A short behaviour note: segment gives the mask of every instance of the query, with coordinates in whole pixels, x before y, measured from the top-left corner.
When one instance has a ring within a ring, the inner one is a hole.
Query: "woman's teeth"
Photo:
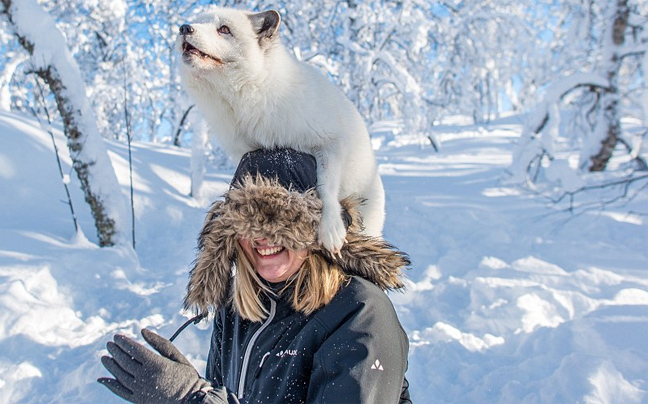
[[[258,253],[262,256],[267,256],[276,254],[283,250],[283,247],[279,246],[274,246],[276,247],[266,247],[262,248],[258,247],[256,249]]]

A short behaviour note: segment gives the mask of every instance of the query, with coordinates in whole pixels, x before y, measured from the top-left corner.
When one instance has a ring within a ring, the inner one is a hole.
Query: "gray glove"
[[[115,378],[101,378],[96,380],[127,401],[138,404],[153,403],[165,404],[169,403],[188,403],[193,393],[212,386],[207,380],[201,378],[196,370],[175,346],[168,340],[151,331],[143,329],[141,333],[144,338],[160,355],[157,354],[131,339],[122,335],[114,335],[114,342],[107,342],[107,348],[112,357],[104,355],[101,359],[103,365]]]

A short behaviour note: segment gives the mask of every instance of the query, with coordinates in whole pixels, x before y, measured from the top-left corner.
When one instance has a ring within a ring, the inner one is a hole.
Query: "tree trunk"
[[[40,69],[36,72],[48,85],[55,97],[57,106],[60,114],[63,120],[65,133],[68,140],[67,143],[76,173],[80,182],[86,201],[90,206],[95,222],[100,246],[110,246],[114,245],[115,230],[115,221],[106,213],[101,196],[93,192],[92,185],[89,180],[93,163],[81,160],[78,157],[84,146],[85,137],[76,122],[73,109],[69,107],[70,101],[63,93],[65,87],[55,69],[50,66],[45,69]]]
[[[173,144],[178,147],[182,146],[181,145],[180,138],[185,124],[188,116],[195,104],[193,104],[187,108],[183,114],[183,115],[178,125],[177,130],[175,134]]]
[[[100,246],[109,246],[125,242],[123,221],[126,217],[126,205],[94,118],[90,103],[85,94],[85,89],[77,66],[65,45],[65,40],[53,21],[34,0],[21,0],[17,6],[12,0],[0,0],[3,7],[0,12],[6,15],[19,41],[32,57],[35,73],[47,83],[55,98],[58,110],[62,119],[71,159],[81,185],[86,201],[89,205],[94,219]],[[40,29],[50,25],[44,37],[39,30],[31,30],[34,18],[37,18]]]
[[[589,157],[589,171],[604,171],[621,136],[620,110],[620,96],[618,78],[622,63],[620,51],[625,41],[625,32],[627,27],[629,15],[628,0],[616,0],[615,9],[610,31],[604,43],[604,56],[607,67],[606,71],[609,87],[601,93],[601,105],[598,113],[594,135],[600,142],[600,147],[597,152]]]

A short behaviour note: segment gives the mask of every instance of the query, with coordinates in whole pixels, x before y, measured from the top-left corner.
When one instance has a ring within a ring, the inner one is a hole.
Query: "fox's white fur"
[[[175,48],[182,54],[181,75],[184,87],[193,99],[223,147],[233,160],[238,161],[246,152],[260,148],[288,147],[314,155],[317,161],[318,191],[323,203],[322,219],[319,231],[319,240],[327,250],[336,251],[342,247],[346,233],[341,216],[340,200],[353,193],[367,200],[361,209],[366,234],[381,237],[384,220],[384,191],[366,127],[360,114],[343,93],[314,68],[295,59],[281,43],[278,33],[280,18],[276,10],[255,14],[233,9],[212,8],[189,24],[182,25]]]

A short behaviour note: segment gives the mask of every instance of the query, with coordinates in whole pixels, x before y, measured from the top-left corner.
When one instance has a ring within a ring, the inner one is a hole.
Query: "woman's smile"
[[[250,239],[242,238],[238,241],[246,254],[252,265],[260,276],[268,282],[275,283],[285,281],[298,271],[307,256],[307,250],[295,251],[280,245],[275,245],[269,244],[267,239],[263,238],[254,239],[253,243]]]
[[[266,246],[264,247],[255,247],[255,248],[259,255],[264,256],[262,257],[267,257],[275,255],[283,251],[285,247],[279,246]]]

